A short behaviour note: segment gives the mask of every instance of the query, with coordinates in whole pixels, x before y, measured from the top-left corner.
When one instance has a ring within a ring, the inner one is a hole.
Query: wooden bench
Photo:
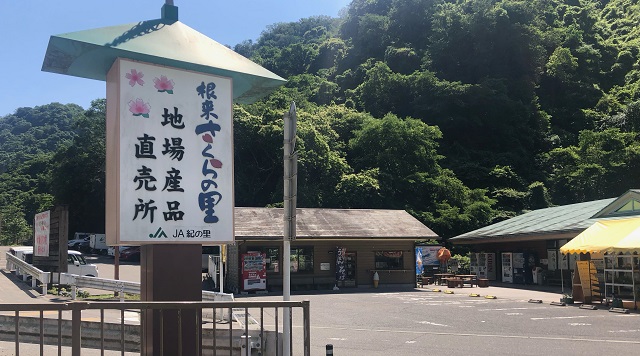
[[[448,288],[453,288],[458,287],[462,288],[463,286],[463,280],[459,278],[454,278],[443,278],[443,280],[445,280]]]
[[[432,277],[425,276],[420,278],[419,281],[420,286],[423,288],[426,286],[424,285],[428,285],[434,282]]]

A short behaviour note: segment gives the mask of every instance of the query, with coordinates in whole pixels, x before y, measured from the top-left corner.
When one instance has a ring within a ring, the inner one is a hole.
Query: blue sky
[[[0,116],[10,114],[20,107],[31,107],[56,102],[78,104],[87,109],[92,99],[105,97],[105,82],[44,72],[41,69],[49,38],[53,35],[159,18],[163,0],[0,0],[0,11],[3,15],[0,24]],[[281,22],[292,22],[309,16],[324,15],[337,17],[340,10],[349,4],[351,0],[241,0],[227,1],[205,0],[173,0],[178,9],[180,21],[220,43],[232,46],[247,39],[256,40],[269,25]]]

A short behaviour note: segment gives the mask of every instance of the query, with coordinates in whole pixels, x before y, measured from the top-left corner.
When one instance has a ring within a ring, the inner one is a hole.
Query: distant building
[[[299,208],[296,213],[297,239],[291,243],[291,289],[331,289],[336,283],[340,287],[371,287],[373,275],[377,270],[380,278],[380,286],[391,285],[415,285],[415,255],[414,248],[416,240],[439,239],[438,235],[405,211],[400,210],[348,209],[321,209]],[[227,259],[227,289],[242,292],[241,257],[249,252],[259,252],[266,254],[266,289],[271,290],[281,290],[283,281],[282,267],[282,246],[284,218],[284,208],[250,208],[236,207],[235,212],[235,245],[229,247]],[[339,259],[344,268],[342,280],[336,281],[336,264]]]
[[[625,217],[640,215],[640,190],[634,189],[626,192],[618,198],[605,199],[536,210],[449,239],[453,244],[470,246],[473,252],[489,254],[495,254],[497,274],[495,279],[502,282],[523,283],[533,283],[533,270],[537,267],[542,268],[550,283],[560,283],[560,271],[565,270],[565,278],[569,276],[568,271],[573,270],[578,255],[561,255],[558,249],[600,219],[617,219]]]

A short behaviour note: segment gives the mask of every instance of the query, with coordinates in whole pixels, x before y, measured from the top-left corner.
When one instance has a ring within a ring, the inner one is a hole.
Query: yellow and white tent
[[[620,253],[632,253],[636,252],[640,253],[640,217],[632,218],[598,221],[560,248],[560,252],[564,254],[573,253],[607,253],[611,254]]]

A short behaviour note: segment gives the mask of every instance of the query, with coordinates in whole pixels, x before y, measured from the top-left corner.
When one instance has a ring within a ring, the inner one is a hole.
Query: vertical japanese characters
[[[216,85],[212,82],[206,83],[202,82],[196,89],[197,93],[203,100],[201,117],[206,122],[196,126],[195,133],[201,136],[206,145],[202,152],[203,163],[202,170],[201,192],[198,199],[200,210],[205,213],[204,218],[204,223],[217,223],[219,220],[215,213],[215,207],[223,198],[221,193],[217,190],[218,186],[215,180],[218,175],[216,169],[222,168],[222,162],[216,158],[212,152],[212,149],[216,135],[221,129],[220,125],[212,120],[218,120],[218,116],[215,112],[215,106],[213,100],[217,99],[215,92]]]
[[[116,129],[118,140],[118,199],[120,236],[133,236],[136,242],[151,239],[155,242],[165,241],[233,241],[233,159],[232,136],[232,88],[231,79],[205,74],[121,59],[119,76],[119,125]]]

